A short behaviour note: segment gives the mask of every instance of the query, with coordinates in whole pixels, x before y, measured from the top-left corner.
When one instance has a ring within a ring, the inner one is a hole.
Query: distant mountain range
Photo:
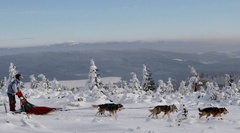
[[[131,42],[109,42],[87,43],[67,42],[65,43],[55,44],[43,46],[27,47],[21,48],[0,48],[0,56],[3,55],[7,55],[19,53],[36,52],[46,52],[75,51],[96,50],[127,50],[134,49],[132,50],[141,49],[152,49],[156,50],[173,52],[182,53],[198,53],[215,52],[228,53],[239,52],[240,46],[240,44],[236,43],[222,44],[217,44],[208,42],[179,41],[162,41],[150,42],[138,41],[135,41]]]
[[[157,43],[145,44],[142,42],[131,42],[125,44],[116,42],[114,43],[84,44],[75,44],[67,43],[45,46],[9,49],[3,48],[0,49],[0,79],[2,79],[9,74],[9,67],[10,63],[14,63],[23,75],[25,81],[29,81],[29,76],[33,74],[36,76],[43,73],[51,81],[55,76],[57,80],[66,80],[87,79],[90,65],[90,60],[93,59],[99,70],[101,77],[122,77],[123,80],[127,80],[131,79],[130,72],[136,72],[140,82],[142,78],[142,65],[145,64],[149,68],[156,83],[161,79],[166,81],[169,76],[174,80],[179,81],[184,80],[191,75],[188,67],[189,65],[195,67],[198,73],[211,74],[238,72],[240,71],[240,52],[228,53],[211,52],[211,51],[203,53],[202,52],[194,53],[194,51],[189,52],[184,52],[184,49],[189,49],[182,45],[175,48],[176,44],[169,47],[166,45],[157,45]],[[175,49],[164,51],[171,47]],[[195,48],[197,52],[198,45]],[[192,45],[190,49],[194,49]]]

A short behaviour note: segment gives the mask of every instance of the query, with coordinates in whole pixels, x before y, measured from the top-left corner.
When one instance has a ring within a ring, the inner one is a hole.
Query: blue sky
[[[82,42],[117,41],[133,41],[140,40],[145,41],[168,40],[200,40],[213,41],[230,40],[239,41],[240,35],[240,0],[0,0],[0,47],[9,47],[32,46],[43,45],[67,42]]]

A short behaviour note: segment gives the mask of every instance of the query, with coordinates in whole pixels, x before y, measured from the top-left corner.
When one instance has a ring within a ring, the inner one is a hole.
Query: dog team
[[[94,115],[102,115],[106,116],[105,111],[108,111],[110,114],[110,116],[114,116],[117,117],[117,111],[124,109],[124,106],[121,104],[109,103],[105,103],[107,104],[92,105],[93,108],[98,108],[98,112]],[[151,114],[150,113],[149,117],[152,116],[152,118],[158,118],[158,113],[159,115],[162,111],[164,113],[162,117],[163,118],[167,115],[169,119],[170,117],[170,113],[177,112],[178,112],[178,109],[175,104],[171,105],[160,105],[156,106],[152,109],[149,110]],[[228,112],[228,111],[225,107],[221,108],[215,107],[209,107],[202,109],[198,108],[199,112],[199,119],[204,116],[207,118],[212,115],[212,117],[221,117],[222,114],[227,114]]]

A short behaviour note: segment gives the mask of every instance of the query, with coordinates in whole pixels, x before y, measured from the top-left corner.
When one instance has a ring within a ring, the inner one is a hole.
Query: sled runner
[[[26,112],[28,114],[43,115],[53,111],[57,109],[55,108],[48,107],[42,106],[35,106],[35,105],[28,102],[23,96],[22,92],[20,91],[19,91],[15,94],[20,98],[21,108],[21,112]]]

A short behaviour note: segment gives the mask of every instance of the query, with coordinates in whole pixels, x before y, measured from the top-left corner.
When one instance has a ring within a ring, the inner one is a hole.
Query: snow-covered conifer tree
[[[17,67],[12,63],[10,63],[9,70],[9,77],[7,81],[7,87],[8,85],[15,77],[15,75],[19,73],[17,70]]]
[[[132,90],[133,93],[133,91],[137,91],[141,90],[141,86],[137,77],[136,73],[132,72],[131,75],[132,75],[132,79],[130,79],[129,86]]]
[[[102,82],[100,78],[100,74],[98,72],[97,66],[96,66],[94,61],[93,58],[90,62],[90,66],[91,64],[88,76],[88,81],[87,79],[86,87],[90,89],[91,91],[94,87],[98,87],[96,88],[101,89],[103,86]]]
[[[163,94],[165,92],[166,92],[167,85],[165,84],[163,80],[159,80],[158,83],[159,84],[156,90],[156,93]]]
[[[227,74],[225,76],[225,86],[230,86],[230,81],[229,83],[230,79],[230,76],[231,75]]]
[[[167,94],[169,94],[173,92],[174,90],[171,80],[170,76],[168,79],[167,86],[167,91],[166,89]]]
[[[47,89],[52,89],[52,84],[51,83],[47,78],[46,82],[47,86]]]
[[[5,81],[1,80],[0,81],[0,89],[2,89],[4,85],[3,81],[4,82]]]
[[[234,81],[231,75],[227,74],[225,76],[225,86],[231,86]]]
[[[224,94],[221,94],[220,90],[216,82],[215,84],[211,82],[207,82],[206,84],[207,88],[206,87],[206,92],[209,96],[211,100],[214,100],[218,102],[221,100]]]
[[[206,92],[208,95],[212,95],[214,91],[214,86],[212,82],[208,82],[206,83],[207,89],[206,87]]]
[[[4,82],[4,86],[2,88],[4,93],[5,92],[7,91],[7,86],[14,80],[15,76],[15,75],[19,73],[17,70],[17,67],[12,63],[10,63],[9,70],[9,76],[7,80],[5,77],[3,84]],[[22,85],[22,81],[20,84]]]
[[[187,93],[188,90],[186,86],[185,87],[186,82],[185,81],[181,81],[179,88],[178,87],[179,93],[181,93],[183,95],[187,94],[188,92]]]
[[[196,77],[190,77],[189,81],[187,82],[189,83],[188,86],[189,91],[191,91],[191,92],[196,90],[196,84],[198,80],[198,78]]]
[[[231,97],[235,95],[238,91],[237,85],[233,82],[232,76],[228,74],[225,74],[225,85],[222,89],[222,90],[225,94],[225,99],[231,98]]]
[[[237,86],[235,83],[231,83],[231,86],[227,86],[223,87],[223,91],[225,94],[225,98],[229,99],[230,98],[231,98],[236,95],[238,91]]]
[[[125,90],[129,89],[128,88],[127,81],[123,80],[121,83],[121,88],[123,88]]]
[[[61,91],[62,90],[61,86],[58,81],[57,81],[55,77],[54,78],[52,81],[52,89],[54,90]]]
[[[31,87],[33,89],[35,89],[39,87],[40,85],[39,86],[39,81],[37,81],[34,75],[30,75]]]
[[[191,66],[188,66],[190,69],[191,76],[193,76],[197,77],[198,75],[195,68]]]
[[[240,80],[238,80],[237,85],[238,93],[240,93]]]
[[[197,91],[202,89],[203,83],[200,79],[200,78],[197,72],[196,73],[196,69],[194,67],[188,66],[190,69],[191,76],[188,83],[189,83],[188,87],[190,90]]]
[[[203,87],[207,81],[203,80],[204,75],[203,74],[199,74],[197,73],[195,68],[190,66],[189,65],[191,76],[189,82],[192,82],[188,84],[191,84],[192,88],[194,91],[198,91],[203,89]]]
[[[51,89],[52,88],[50,83],[48,79],[42,74],[41,74],[37,76],[43,80],[39,82],[41,83],[39,83],[41,88],[44,89]]]
[[[150,91],[148,90],[155,91],[156,91],[156,89],[154,81],[151,76],[150,70],[147,68],[145,64],[143,64],[143,74],[142,89],[145,91]]]
[[[3,93],[6,94],[5,91],[6,93],[7,83],[7,77],[3,77],[5,78],[1,81],[1,85],[0,88]]]

